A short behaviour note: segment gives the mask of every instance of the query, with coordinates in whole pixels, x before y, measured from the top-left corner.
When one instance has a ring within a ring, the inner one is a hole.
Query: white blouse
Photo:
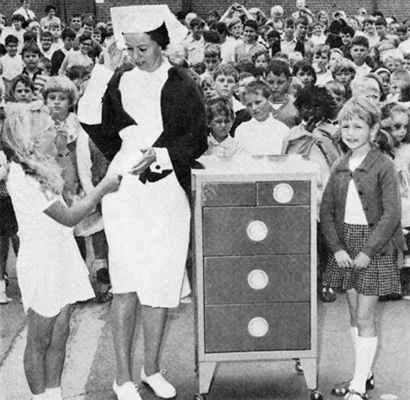
[[[349,184],[346,202],[344,222],[349,224],[360,225],[367,225],[368,223],[355,183],[352,178],[349,183]],[[366,155],[362,156],[362,157],[349,160],[349,169],[353,172],[362,162],[365,159]]]

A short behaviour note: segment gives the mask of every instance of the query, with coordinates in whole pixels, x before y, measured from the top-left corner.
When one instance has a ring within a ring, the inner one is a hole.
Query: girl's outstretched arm
[[[84,199],[69,208],[59,201],[55,202],[44,211],[45,214],[59,223],[69,227],[73,227],[92,211],[101,200],[103,196],[109,193],[117,191],[120,185],[122,177],[119,175],[106,175],[103,179]]]

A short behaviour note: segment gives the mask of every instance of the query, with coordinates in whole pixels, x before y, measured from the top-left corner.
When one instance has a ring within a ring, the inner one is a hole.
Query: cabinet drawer
[[[205,256],[244,255],[295,254],[308,254],[310,249],[310,210],[308,206],[286,207],[218,207],[212,208],[204,207],[203,212],[203,251]]]
[[[310,181],[278,181],[270,182],[257,182],[257,204],[260,205],[309,205],[311,196],[310,193]]]
[[[252,206],[256,204],[255,182],[247,182],[245,183],[203,183],[202,202],[204,206]]]
[[[292,302],[310,301],[310,255],[289,255],[287,256],[264,256],[242,257],[206,257],[204,261],[204,282],[205,304],[222,304]]]
[[[208,306],[205,307],[205,353],[224,352],[265,351],[292,350],[305,350],[310,348],[310,303],[277,303],[273,304]]]

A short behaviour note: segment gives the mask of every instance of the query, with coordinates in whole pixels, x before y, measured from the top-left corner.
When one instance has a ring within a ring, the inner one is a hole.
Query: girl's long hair
[[[40,184],[42,192],[47,195],[50,191],[56,194],[61,194],[64,186],[64,181],[62,177],[62,171],[55,158],[44,155],[36,149],[36,141],[44,135],[49,136],[56,136],[54,123],[48,112],[47,108],[43,105],[41,101],[38,101],[27,104],[19,103],[11,103],[7,104],[5,109],[6,117],[2,134],[2,138],[4,146],[4,150],[9,160],[20,164],[27,175],[34,177]]]

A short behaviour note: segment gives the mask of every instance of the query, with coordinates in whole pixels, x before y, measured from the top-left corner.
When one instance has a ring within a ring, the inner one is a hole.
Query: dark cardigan
[[[347,195],[350,179],[354,180],[371,233],[370,237],[362,251],[371,258],[378,254],[391,254],[396,250],[406,249],[400,221],[401,217],[401,201],[396,170],[393,161],[376,149],[371,149],[361,164],[352,173],[349,168],[349,162],[350,152],[340,158],[332,168],[332,172],[322,198],[320,214],[321,228],[329,248],[333,254],[340,250],[347,250],[343,238],[343,227]]]
[[[195,164],[195,160],[207,150],[207,129],[205,108],[201,92],[196,84],[182,68],[171,67],[168,72],[168,77],[161,92],[161,111],[164,130],[155,142],[152,147],[167,148],[177,179],[189,196],[190,188],[190,169]],[[81,124],[87,133],[107,159],[111,161],[120,149],[122,142],[118,132],[131,125],[137,125],[137,122],[123,109],[119,83],[125,70],[118,70],[109,82],[103,98],[102,121],[100,125],[93,125]],[[143,183],[159,181],[171,172],[166,170],[161,173],[156,173],[149,169],[140,175],[140,179]]]

